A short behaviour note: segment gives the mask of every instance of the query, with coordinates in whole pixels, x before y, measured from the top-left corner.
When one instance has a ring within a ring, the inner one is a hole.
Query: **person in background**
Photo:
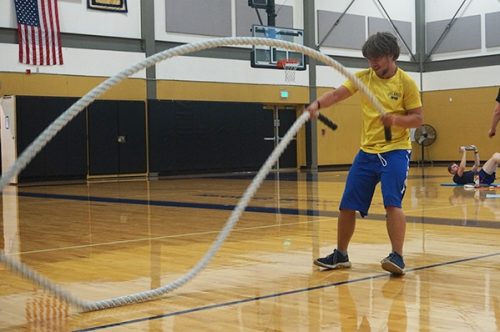
[[[448,166],[448,171],[453,177],[452,179],[454,183],[462,185],[471,184],[475,184],[476,186],[492,184],[496,178],[496,169],[500,163],[500,153],[494,153],[491,158],[486,161],[482,168],[480,164],[479,152],[476,146],[472,145],[467,146],[460,146],[459,151],[463,153],[460,163],[453,163]],[[474,151],[474,164],[470,170],[466,172],[467,151]]]
[[[492,120],[488,135],[491,139],[496,133],[496,129],[497,125],[500,120],[500,87],[498,93],[496,100],[495,106],[493,112]]]
[[[406,229],[406,218],[401,205],[405,191],[411,151],[411,147],[409,128],[419,127],[423,122],[422,105],[418,88],[414,80],[396,64],[400,51],[396,37],[389,32],[380,32],[369,37],[362,47],[363,56],[368,60],[369,68],[360,71],[355,74],[372,92],[383,106],[386,112],[382,116],[366,98],[361,98],[362,123],[361,144],[360,150],[354,160],[349,172],[339,210],[337,234],[337,247],[330,255],[314,260],[314,264],[327,269],[351,268],[347,250],[355,228],[357,210],[364,218],[368,213],[376,186],[380,181],[386,215],[387,230],[391,243],[391,253],[380,262],[383,269],[397,275],[404,275],[403,247]],[[333,105],[357,93],[357,87],[348,79],[338,88],[325,93],[309,105],[306,110],[311,114],[311,118],[318,117],[319,109]],[[384,126],[392,129],[392,141],[386,141],[384,137]]]

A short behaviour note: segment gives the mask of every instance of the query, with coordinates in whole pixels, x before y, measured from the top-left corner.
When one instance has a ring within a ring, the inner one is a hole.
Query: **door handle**
[[[264,140],[269,141],[273,141],[276,139],[273,137],[264,137]],[[278,141],[280,141],[284,138],[282,137],[278,137]],[[292,139],[292,140],[296,140],[296,136],[295,135]]]
[[[124,136],[118,136],[117,138],[117,142],[121,144],[124,143],[126,143],[126,136],[122,135]]]

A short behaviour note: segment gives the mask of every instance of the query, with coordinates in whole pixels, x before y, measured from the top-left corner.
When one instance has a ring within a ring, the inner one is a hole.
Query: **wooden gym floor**
[[[220,250],[204,271],[184,286],[155,300],[106,310],[83,313],[8,270],[0,263],[0,331],[91,331],[95,330],[186,331],[386,331],[500,331],[500,197],[500,190],[465,191],[462,187],[441,186],[451,181],[444,167],[411,167],[404,207],[408,218],[405,251],[407,274],[401,278],[394,278],[380,268],[379,262],[390,250],[384,222],[384,212],[378,188],[368,218],[358,219],[357,228],[349,250],[353,268],[334,271],[321,271],[311,263],[314,258],[330,253],[335,244],[337,210],[347,172],[320,172],[315,176],[302,173],[285,173],[270,176],[263,184]],[[219,233],[235,205],[253,178],[249,175],[231,177],[177,178],[149,181],[120,181],[65,185],[8,187],[4,192],[0,247],[83,300],[95,301],[157,288],[187,273],[206,252]]]

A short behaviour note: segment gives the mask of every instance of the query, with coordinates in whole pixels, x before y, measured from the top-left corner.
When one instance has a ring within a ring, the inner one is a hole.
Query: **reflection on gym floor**
[[[190,282],[174,291],[151,301],[99,311],[83,313],[0,265],[0,330],[101,330],[111,327],[127,330],[174,331],[199,330],[288,330],[404,331],[427,330],[500,330],[500,245],[500,199],[496,188],[466,191],[461,187],[445,186],[450,178],[442,168],[411,168],[404,205],[408,220],[405,247],[407,274],[401,278],[393,278],[380,268],[379,262],[390,250],[385,227],[385,214],[378,189],[369,216],[359,220],[349,251],[352,269],[322,271],[311,263],[315,257],[329,253],[335,246],[336,218],[347,172],[291,173],[273,174],[266,179],[220,250],[206,268]],[[81,299],[95,301],[157,288],[187,273],[203,256],[216,237],[254,175],[196,178],[170,178],[151,181],[137,180],[10,188],[3,193],[2,246],[7,254],[18,259]]]

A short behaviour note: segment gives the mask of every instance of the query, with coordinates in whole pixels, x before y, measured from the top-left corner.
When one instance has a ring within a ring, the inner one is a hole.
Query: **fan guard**
[[[428,124],[424,124],[419,127],[415,129],[414,136],[415,140],[419,145],[424,146],[429,146],[434,143],[437,137],[437,135],[436,131],[434,127]]]

